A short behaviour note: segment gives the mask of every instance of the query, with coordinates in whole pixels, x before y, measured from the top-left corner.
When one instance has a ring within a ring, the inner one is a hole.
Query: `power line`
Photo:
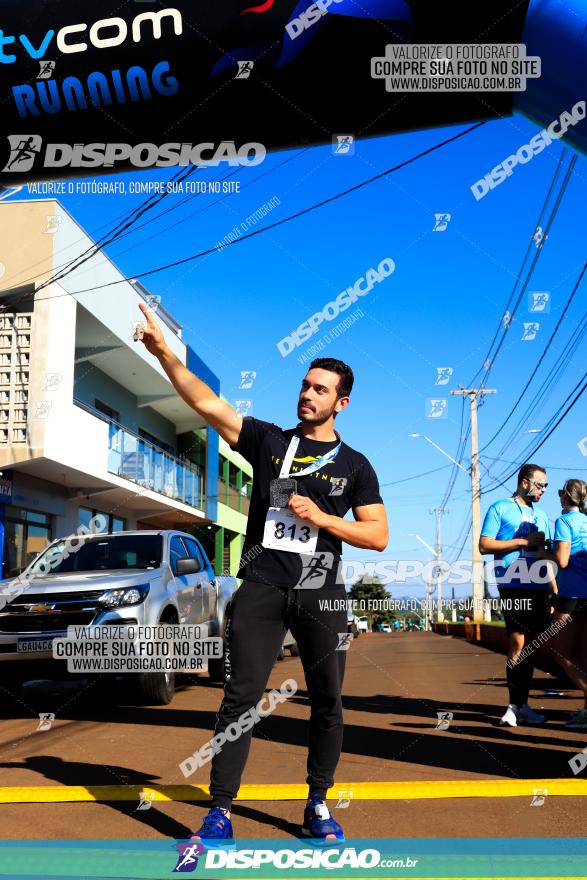
[[[573,471],[582,472],[587,471],[587,468],[578,468],[573,465],[561,466],[556,466],[548,464],[544,464],[544,467],[548,470],[556,470]],[[495,457],[485,456],[485,457],[492,461],[500,461],[506,464],[517,464],[517,462]]]
[[[573,173],[575,165],[578,157],[574,155],[570,162],[562,182],[561,187],[557,195],[546,224],[542,239],[538,247],[510,316],[504,328],[504,330],[495,352],[485,372],[485,375],[480,383],[483,388],[486,382],[504,343],[514,318],[530,280],[533,274],[541,254],[544,243],[546,241]]]
[[[485,374],[480,384],[481,388],[485,387],[490,372],[494,365],[510,326],[543,248],[539,247],[524,281],[522,288],[514,307],[509,321],[505,326],[500,342],[492,358],[490,359],[491,352],[499,334],[503,320],[501,320],[495,333],[482,367],[476,373],[474,379],[484,370]],[[566,152],[566,147],[560,157],[546,196],[534,227],[535,231],[541,222],[555,187]],[[555,217],[576,161],[575,156],[567,171],[547,225],[548,232]],[[503,315],[509,314],[508,310],[521,280],[522,274],[532,247],[533,237],[529,242]],[[471,429],[470,419],[465,436],[462,432],[464,404],[463,397],[463,408],[461,412],[461,425],[460,434],[461,438],[455,458],[457,462],[461,463],[466,445]],[[454,464],[441,505],[446,505],[450,499],[457,477],[457,466]],[[484,401],[482,396],[478,406],[483,406]],[[473,381],[468,385],[473,388]],[[482,448],[487,448],[488,443]]]
[[[146,205],[148,210],[155,207],[171,191],[151,196],[131,211],[118,216],[124,218],[120,223],[103,236],[103,240],[112,235],[111,241],[104,241],[101,245],[99,240],[76,257],[58,267],[56,272],[67,269],[60,275],[55,275],[37,288],[39,290],[60,278],[65,277],[93,257],[108,244],[116,242],[138,231],[148,225],[160,219],[167,214],[184,205],[199,193],[190,194],[179,202],[146,221],[137,227],[131,228],[114,235],[113,234],[124,221],[131,218],[134,213],[141,212],[127,226],[133,226],[135,221],[145,212],[141,209]],[[231,195],[227,194],[222,197],[183,218],[178,222],[132,246],[120,253],[125,253],[140,245],[145,243],[193,217],[213,207]],[[291,161],[297,158],[310,148],[305,148],[284,160],[243,185],[241,189],[256,183],[268,174],[272,173]],[[168,185],[173,182],[181,182],[188,177],[187,173],[180,179],[183,170],[172,176],[166,183]],[[243,169],[240,165],[236,170],[219,179],[223,181],[233,176]],[[49,298],[57,298],[57,295],[52,297],[38,298],[37,302]],[[80,259],[91,251],[95,251],[89,255],[86,260]],[[148,202],[155,198],[156,200],[153,205],[148,206]],[[194,167],[188,172],[190,174],[199,168]],[[71,266],[76,260],[80,260],[77,266]],[[39,276],[35,276],[28,281],[31,283]],[[72,295],[68,292],[62,295]]]
[[[463,137],[484,125],[484,120],[396,165],[372,177],[323,200],[260,229],[251,232],[227,244],[226,247],[231,247],[299,218],[329,204],[379,180],[392,173],[405,167],[455,141]],[[216,251],[216,246],[201,252],[144,272],[131,274],[132,275],[114,282],[110,282],[74,292],[74,295],[104,289],[128,281],[150,276],[204,257]],[[50,298],[57,298],[68,294],[59,294]]]
[[[105,247],[113,242],[135,223],[139,218],[152,209],[170,194],[168,190],[157,195],[154,201],[150,204],[151,198],[147,199],[142,205],[132,211],[128,218],[122,221],[96,243],[91,245],[82,255],[70,261],[67,268],[47,279],[37,286],[37,291],[41,290],[70,274],[89,260]],[[197,166],[193,166],[180,176],[175,176],[176,182],[183,182],[197,170]]]
[[[480,384],[481,388],[485,387],[489,374],[495,363],[504,342],[513,318],[516,313],[542,251],[540,244],[529,268],[514,306],[509,320],[505,326],[500,340],[495,352],[491,355],[500,330],[498,326],[481,369],[477,371],[475,378],[484,370],[485,374]],[[542,242],[544,242],[557,214],[572,175],[577,157],[573,157],[566,172],[547,222]],[[552,195],[562,167],[565,150],[561,155],[539,215],[534,228],[538,228]],[[504,315],[508,314],[508,310],[515,295],[534,240],[534,236],[528,244],[516,281],[507,303]],[[453,474],[443,500],[443,505],[449,500],[456,478],[456,467]],[[470,533],[472,526],[471,522],[462,543],[459,554],[464,547]],[[505,485],[500,477],[493,477],[492,487],[498,484]],[[530,379],[515,406],[517,406],[530,383]],[[457,460],[461,461],[463,452],[456,455]],[[502,428],[512,414],[511,412],[504,422]],[[487,448],[497,434],[483,448]],[[486,492],[479,492],[479,496]],[[469,426],[467,434],[471,431]],[[464,444],[460,447],[464,450]],[[482,398],[480,405],[484,402]]]
[[[526,460],[531,459],[535,454],[544,444],[572,409],[580,398],[587,388],[587,382],[585,382],[575,397],[560,417],[548,432],[532,450],[525,456]],[[549,421],[549,424],[555,418],[574,392],[576,391],[579,385],[586,378],[587,374],[586,372],[567,397],[561,406]],[[506,481],[516,474],[517,468],[504,478]],[[480,493],[485,494],[492,489],[492,485],[489,488]]]
[[[229,198],[231,194],[227,194],[184,217],[160,231],[155,233],[126,249],[118,252],[115,256],[118,257],[155,238],[159,237],[180,225],[219,204]],[[305,148],[297,153],[288,157],[281,162],[267,170],[252,180],[242,184],[241,188],[241,192],[249,186],[256,184],[263,178],[269,174],[273,173],[285,165],[294,160],[306,152],[309,148]],[[145,226],[162,218],[165,214],[170,213],[178,207],[185,205],[187,201],[192,199],[195,196],[191,195],[178,204],[161,213],[156,217],[149,220],[119,238],[118,240],[136,232]],[[222,182],[242,170],[241,166],[223,178],[219,178]]]
[[[467,519],[465,523],[468,527],[461,544],[459,549],[453,560],[453,563],[460,558],[461,553],[462,553],[471,531],[472,523],[470,518],[470,514],[468,514]]]
[[[533,238],[530,238],[529,242],[513,287],[499,322],[492,341],[482,365],[469,383],[469,387],[473,387],[473,384],[477,378],[483,371],[486,363],[493,363],[490,359],[491,352],[503,325],[502,321],[503,317],[508,311],[515,294],[533,244]],[[564,148],[561,154],[547,193],[541,209],[533,228],[537,230],[542,221],[542,218],[549,202],[561,169],[564,157],[566,153],[566,148]]]
[[[380,488],[395,485],[402,483],[438,472],[452,466],[450,465],[443,465],[443,466],[404,478],[390,482],[380,484]]]
[[[574,331],[566,345],[562,356],[557,360],[556,365],[549,375],[548,380],[537,395],[528,404],[525,411],[520,417],[516,426],[497,455],[502,456],[525,421],[531,412],[543,407],[545,402],[552,394],[559,382],[562,375],[571,363],[572,358],[582,339],[587,333],[587,312]],[[540,433],[544,433],[564,406],[564,401]],[[530,443],[526,449],[529,450],[532,444]],[[576,390],[580,381],[572,392]],[[522,455],[526,454],[526,450],[523,451]]]
[[[485,445],[482,450],[488,448],[491,444],[501,432],[517,408],[527,390],[534,379],[564,319],[573,300],[587,269],[587,263],[585,263],[575,285],[560,317],[536,365],[532,371],[525,385],[513,406],[504,420],[498,429],[492,437]]]
[[[134,212],[138,210],[151,199],[155,198],[157,194],[149,195],[139,206],[118,215],[111,220],[97,227],[91,234],[93,235],[103,229],[109,227],[111,222],[119,221],[122,223],[125,218],[131,217]],[[88,237],[87,234],[76,241],[57,251],[53,251],[55,256],[68,250],[79,243],[83,242]],[[76,257],[61,264],[56,267],[55,271],[58,271],[69,265],[83,255],[86,251]],[[40,276],[36,274],[22,282],[22,284],[32,283]],[[45,260],[40,260],[35,263],[30,264],[28,268],[29,271],[42,264]],[[183,171],[179,171],[168,180],[166,184],[173,182]],[[9,282],[13,276],[9,276],[4,278],[4,283]],[[21,203],[19,200],[15,200],[13,204]],[[111,233],[106,233],[101,237],[104,238]],[[111,232],[115,230],[117,226],[111,228]],[[97,239],[94,244],[101,240]]]
[[[455,463],[452,464],[452,468],[448,484],[441,502],[440,506],[443,507],[447,504],[452,494],[458,473],[459,467],[456,462],[461,463],[464,453],[466,445],[470,432],[470,418],[466,433],[463,434],[464,417],[465,407],[465,399],[463,395],[462,402],[459,435],[460,439],[459,444],[455,458]]]

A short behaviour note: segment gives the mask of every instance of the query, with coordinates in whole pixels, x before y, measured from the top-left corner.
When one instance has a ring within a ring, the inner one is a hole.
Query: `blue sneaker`
[[[311,837],[317,842],[327,845],[334,844],[338,841],[345,840],[344,833],[340,825],[332,818],[329,810],[323,799],[319,795],[315,795],[310,798],[310,803],[306,805],[304,812],[304,822],[301,830],[303,835]],[[326,838],[330,834],[336,835],[334,838]]]
[[[197,838],[207,845],[212,844],[216,841],[233,841],[233,831],[231,819],[226,816],[222,808],[218,807],[213,807],[204,818],[202,824],[198,830],[193,833],[191,840]]]

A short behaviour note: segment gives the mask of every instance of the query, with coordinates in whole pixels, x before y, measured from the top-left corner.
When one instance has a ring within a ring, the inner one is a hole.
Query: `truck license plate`
[[[39,638],[19,639],[17,641],[17,653],[39,653],[52,651],[53,638],[39,637]]]

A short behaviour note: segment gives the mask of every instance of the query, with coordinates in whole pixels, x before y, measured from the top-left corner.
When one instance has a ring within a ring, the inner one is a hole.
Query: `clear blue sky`
[[[379,476],[391,526],[391,541],[385,558],[430,560],[430,556],[411,532],[434,544],[434,519],[428,512],[441,501],[450,473],[450,463],[425,440],[408,438],[411,432],[426,434],[454,457],[459,441],[461,399],[450,397],[450,390],[467,384],[481,366],[506,305],[563,147],[555,142],[477,203],[469,186],[530,139],[537,129],[521,116],[490,123],[408,167],[293,222],[192,263],[143,280],[145,285],[182,324],[185,339],[220,377],[223,393],[231,400],[250,397],[254,415],[287,426],[294,425],[298,383],[306,370],[296,358],[348,313],[342,314],[284,359],[275,344],[383,258],[392,257],[396,272],[355,304],[365,314],[323,352],[350,362],[357,376],[351,404],[337,426],[346,442],[368,455]],[[281,203],[257,227],[273,222],[374,175],[466,128],[456,126],[358,142],[354,156],[332,156],[330,146],[311,148],[281,168],[276,167],[294,153],[270,154],[260,167],[240,170],[232,179],[241,181],[242,191],[224,198],[208,194],[190,197],[183,207],[107,249],[110,256],[128,276],[213,246],[274,195]],[[487,385],[498,390],[480,410],[479,425],[481,447],[501,423],[535,366],[573,288],[585,257],[586,162],[580,157],[528,289],[551,292],[551,313],[533,316],[524,297]],[[516,467],[528,444],[540,436],[522,432],[543,427],[585,371],[584,347],[578,350],[548,399],[530,412],[513,439],[508,438],[519,417],[548,380],[585,308],[585,279],[521,408],[481,460],[500,475],[509,465],[495,460],[508,440],[503,459]],[[568,476],[587,476],[587,460],[576,444],[587,433],[586,394],[534,458],[551,468],[544,505],[552,521],[559,512],[556,490]],[[143,200],[143,196],[60,197],[69,211],[92,235]],[[443,522],[444,557],[453,559],[470,505],[469,478],[460,471]],[[426,418],[426,399],[449,397],[447,419]],[[168,179],[177,169],[156,172],[136,172],[114,178],[127,180]],[[522,323],[536,319],[541,324],[536,340],[522,341]],[[241,370],[256,370],[257,378],[251,391],[238,391]],[[437,366],[454,368],[449,386],[434,386]],[[452,214],[447,231],[433,232],[435,213]],[[196,172],[192,179],[210,180],[227,172],[210,169]],[[483,513],[490,502],[508,493],[500,488],[482,497]],[[402,483],[395,482],[446,465],[446,469]],[[381,558],[348,548],[347,558]],[[182,196],[168,196],[161,207],[176,205]],[[396,596],[422,591],[394,588]],[[468,541],[461,558],[471,555]]]

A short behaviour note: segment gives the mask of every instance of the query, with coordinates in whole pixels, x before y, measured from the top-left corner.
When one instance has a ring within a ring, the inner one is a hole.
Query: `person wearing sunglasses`
[[[550,538],[550,526],[547,514],[537,505],[548,486],[544,467],[527,462],[519,470],[516,492],[512,497],[493,503],[487,511],[481,532],[479,547],[481,554],[493,554],[495,571],[509,643],[506,671],[510,702],[499,724],[515,727],[518,723],[541,724],[547,719],[528,706],[528,698],[534,671],[534,652],[523,654],[525,644],[529,644],[551,624],[548,598],[551,588],[550,578],[543,576],[544,566],[539,566],[542,572],[537,572],[534,564],[545,550],[546,540]]]
[[[545,558],[551,558],[558,566],[557,578],[558,592],[555,602],[554,620],[566,624],[553,638],[550,647],[554,658],[583,693],[584,707],[572,716],[566,724],[567,728],[575,730],[587,730],[587,484],[579,479],[568,479],[558,492],[563,513],[555,521],[553,553],[544,553]]]

